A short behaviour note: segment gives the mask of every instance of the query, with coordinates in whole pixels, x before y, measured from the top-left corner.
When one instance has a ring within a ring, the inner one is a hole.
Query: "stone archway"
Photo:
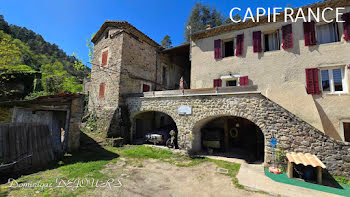
[[[151,142],[145,139],[146,135],[148,136],[151,134],[162,135],[162,142],[156,144],[162,145],[166,145],[167,140],[171,138],[170,131],[175,131],[175,147],[178,147],[177,140],[177,134],[178,132],[176,123],[172,117],[166,113],[158,111],[144,110],[145,111],[140,111],[133,113],[130,117],[131,126],[130,131],[130,135],[131,143],[136,144],[150,143]]]
[[[261,130],[265,138],[265,155],[264,164],[272,164],[272,149],[268,145],[272,137],[273,132],[278,141],[277,147],[282,148],[287,152],[298,152],[315,154],[326,166],[331,173],[337,175],[350,176],[350,144],[338,141],[331,138],[279,105],[259,93],[239,93],[230,95],[198,95],[186,96],[177,95],[173,96],[137,97],[131,97],[127,98],[126,103],[130,114],[141,111],[158,111],[163,112],[171,116],[176,123],[178,130],[178,140],[180,149],[184,149],[190,152],[193,148],[194,130],[197,122],[208,120],[213,117],[224,116],[233,116],[247,119],[257,125]],[[182,115],[178,114],[178,107],[186,105],[192,108],[192,113],[188,115]]]
[[[211,116],[197,122],[192,130],[193,140],[192,147],[192,151],[201,154],[207,154],[209,150],[216,151],[208,154],[214,154],[216,155],[230,157],[243,159],[249,162],[258,162],[260,163],[264,161],[265,145],[266,144],[264,135],[259,127],[254,123],[248,119],[229,115],[223,115],[219,116]]]

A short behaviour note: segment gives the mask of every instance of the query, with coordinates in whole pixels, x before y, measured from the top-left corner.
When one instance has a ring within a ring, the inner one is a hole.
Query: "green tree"
[[[206,29],[209,24],[211,26],[209,27],[214,27],[219,26],[223,24],[227,21],[226,19],[220,11],[217,11],[215,7],[212,8],[208,5],[204,5],[200,2],[195,4],[187,21],[186,20],[185,35],[185,41],[188,42],[190,41],[190,37],[191,33],[197,32]]]
[[[242,17],[238,14],[237,14],[232,17],[235,21],[237,21],[242,20]],[[231,23],[234,22],[230,19],[229,19]]]
[[[40,70],[42,73],[42,80],[44,91],[49,94],[54,94],[63,91],[63,83],[68,76],[68,72],[63,69],[63,64],[57,61],[53,64],[48,64],[42,65]]]
[[[164,36],[163,40],[161,42],[161,46],[167,49],[167,48],[171,48],[172,46],[172,42],[169,35],[165,35],[167,36]]]
[[[0,31],[0,67],[3,67],[11,65],[16,65],[21,64],[22,57],[22,53],[19,47],[14,43],[12,38],[10,35],[6,34],[2,31]]]

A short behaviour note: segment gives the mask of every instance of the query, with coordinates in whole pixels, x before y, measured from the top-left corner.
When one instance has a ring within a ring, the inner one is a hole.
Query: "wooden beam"
[[[293,163],[288,161],[287,172],[288,179],[289,178],[293,178]]]
[[[318,184],[322,184],[322,167],[318,166],[317,167],[317,182]]]

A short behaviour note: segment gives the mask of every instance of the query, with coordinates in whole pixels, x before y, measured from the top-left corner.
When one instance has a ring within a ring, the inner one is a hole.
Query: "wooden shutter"
[[[318,75],[318,69],[316,68],[309,68],[305,70],[306,72],[306,77],[307,93],[310,94],[320,94],[319,84]]]
[[[313,21],[309,22],[304,22],[304,34],[305,46],[312,46],[317,44],[316,37],[315,26],[315,22]]]
[[[249,85],[249,81],[248,76],[242,76],[242,78],[241,76],[239,80],[240,82],[240,86],[245,86]]]
[[[237,35],[236,48],[236,56],[243,56],[244,39],[244,34],[240,34],[242,35]]]
[[[350,13],[347,13],[343,14],[342,18],[345,22],[343,23],[344,33],[344,37],[345,41],[350,41]]]
[[[222,57],[221,52],[222,51],[221,46],[221,39],[217,39],[219,40],[215,40],[214,43],[214,58],[216,59],[220,59]]]
[[[220,79],[214,79],[213,81],[213,85],[214,89],[216,87],[221,87],[222,85],[222,80]]]
[[[101,83],[100,85],[99,94],[99,98],[104,98],[105,92],[105,83]]]
[[[150,90],[150,86],[146,84],[143,84],[143,92],[149,92]]]
[[[108,57],[108,50],[107,50],[103,52],[102,55],[102,61],[101,66],[106,66],[107,65]]]
[[[286,25],[282,27],[282,31],[283,45],[283,49],[286,49],[293,48],[293,39],[292,24],[288,24],[290,25]]]
[[[255,31],[257,32],[253,32],[253,49],[254,53],[258,53],[262,52],[261,34],[261,31]]]

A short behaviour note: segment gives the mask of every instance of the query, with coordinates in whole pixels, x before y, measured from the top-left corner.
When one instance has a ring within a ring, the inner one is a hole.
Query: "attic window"
[[[105,39],[107,39],[109,35],[109,30],[106,30],[105,35]]]

